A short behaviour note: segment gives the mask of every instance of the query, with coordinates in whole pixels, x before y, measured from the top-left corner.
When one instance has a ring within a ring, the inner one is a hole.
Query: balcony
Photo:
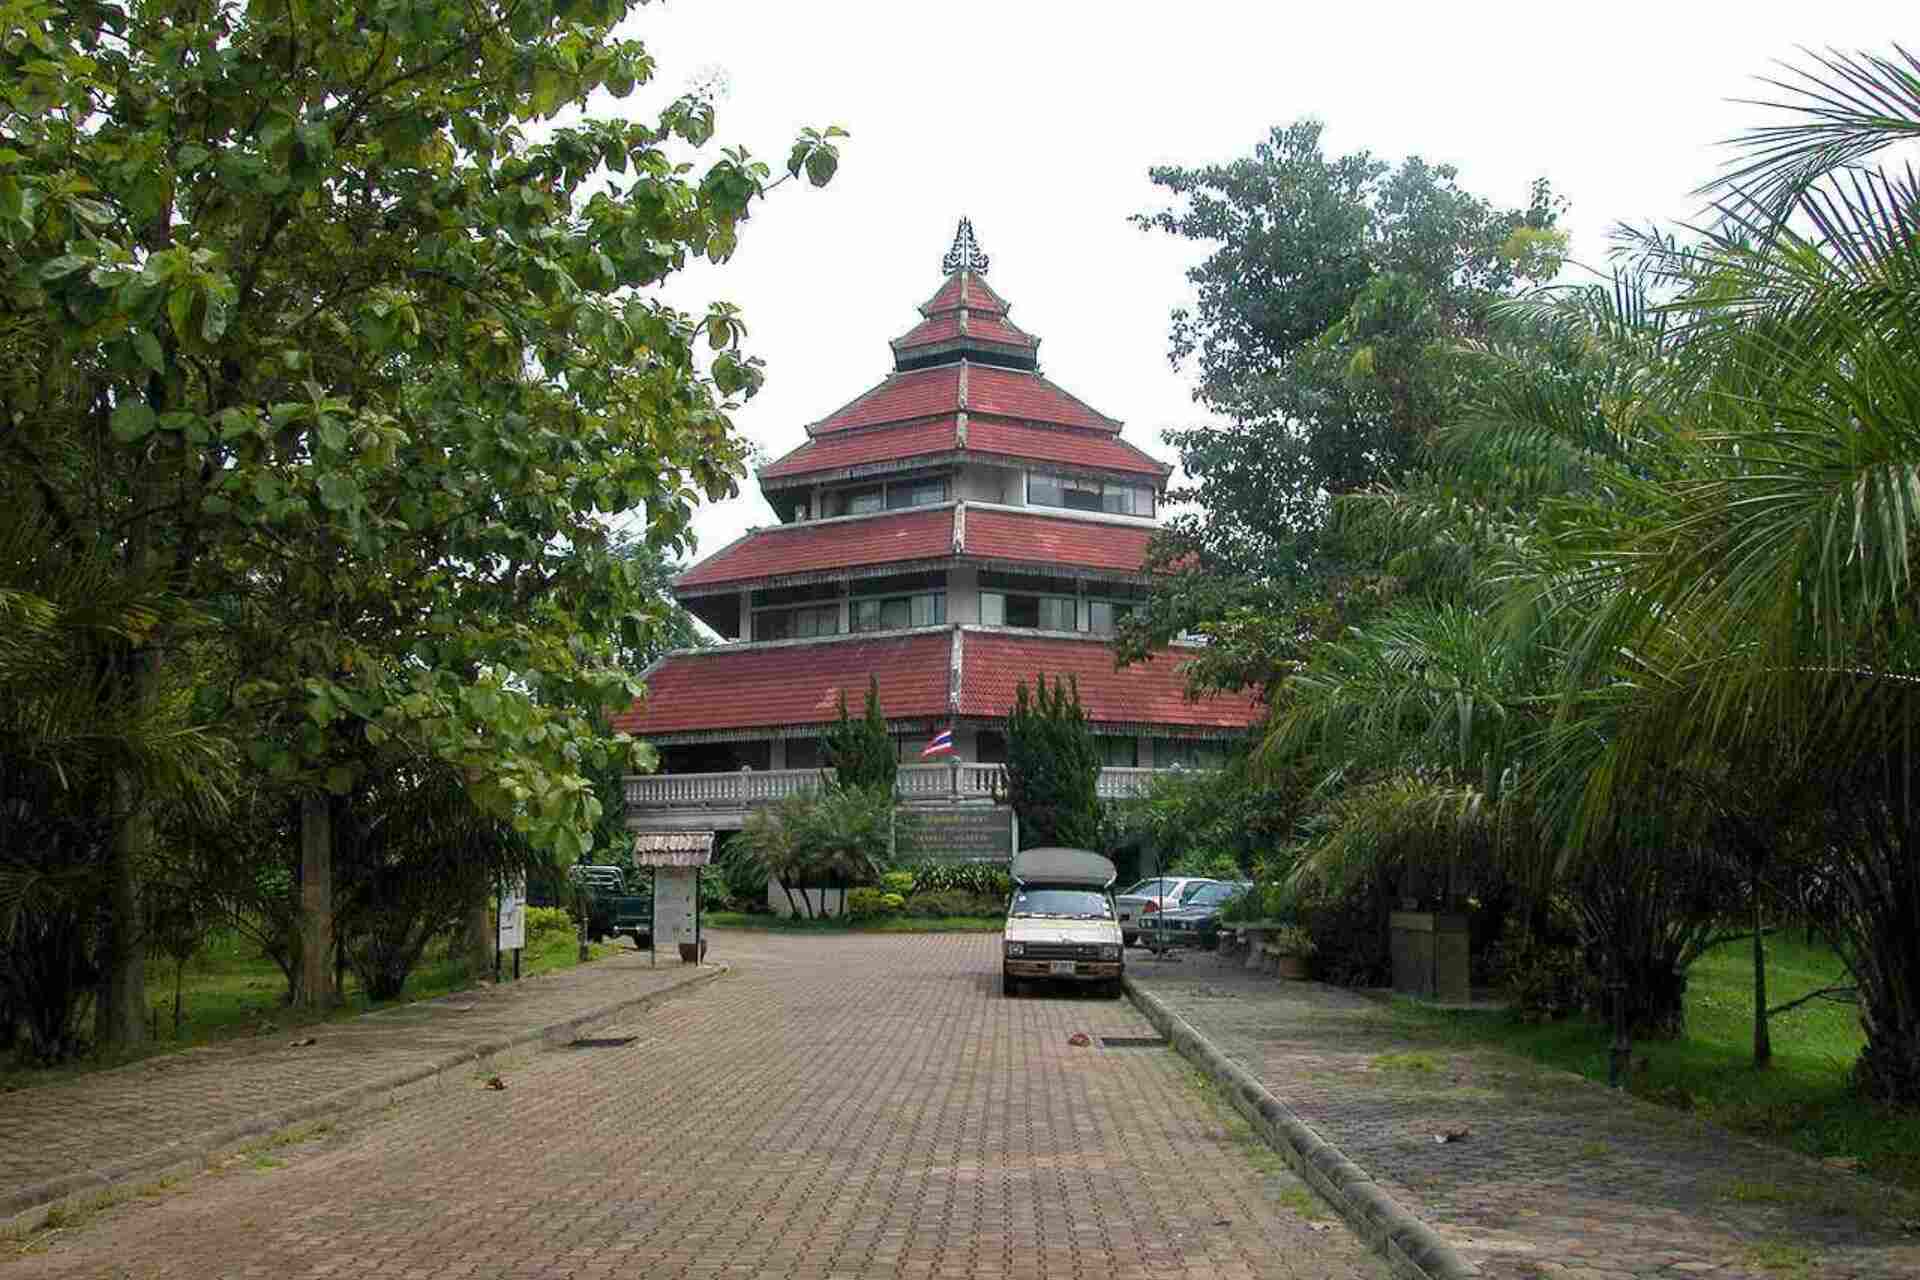
[[[821,785],[832,771],[812,769],[634,776],[624,779],[628,828],[635,830],[671,829],[689,826],[719,829],[738,829],[751,809]],[[997,788],[1004,790],[1003,765],[962,763],[900,766],[894,788],[903,803],[931,804],[992,800]],[[1121,799],[1143,794],[1156,768],[1102,768],[1096,785],[1101,800]]]

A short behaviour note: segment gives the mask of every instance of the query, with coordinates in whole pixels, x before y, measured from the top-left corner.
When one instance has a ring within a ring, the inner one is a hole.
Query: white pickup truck
[[[1119,997],[1124,964],[1121,932],[1110,891],[1117,874],[1111,862],[1099,854],[1077,849],[1041,848],[1018,853],[1010,866],[1013,888],[1003,939],[1003,993],[1014,996],[1024,980],[1055,980],[1097,983],[1104,994]]]

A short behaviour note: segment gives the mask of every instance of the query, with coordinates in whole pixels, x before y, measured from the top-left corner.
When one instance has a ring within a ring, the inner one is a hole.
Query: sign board
[[[697,886],[699,867],[661,867],[654,870],[653,919],[653,945],[656,950],[668,949],[682,943],[691,945],[697,941],[696,924]]]
[[[525,915],[527,891],[524,873],[510,881],[502,881],[499,891],[498,931],[498,950],[504,952],[525,947]]]
[[[937,860],[948,861],[1010,861],[1014,846],[1013,812],[1009,806],[955,806],[943,808],[902,808],[896,812],[896,859],[903,861]]]

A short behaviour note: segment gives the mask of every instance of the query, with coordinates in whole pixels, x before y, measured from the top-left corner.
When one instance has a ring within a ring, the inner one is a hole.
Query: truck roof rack
[[[1105,889],[1111,886],[1118,875],[1112,862],[1100,854],[1085,850],[1055,847],[1043,847],[1023,851],[1013,858],[1010,870],[1011,878],[1019,884],[1047,883],[1085,885]]]

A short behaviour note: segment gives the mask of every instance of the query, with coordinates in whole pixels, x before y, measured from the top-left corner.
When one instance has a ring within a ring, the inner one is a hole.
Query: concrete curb
[[[1156,1029],[1180,1052],[1223,1088],[1230,1102],[1253,1126],[1397,1273],[1418,1280],[1475,1280],[1480,1275],[1429,1227],[1402,1207],[1363,1170],[1308,1125],[1250,1072],[1235,1062],[1157,996],[1128,978],[1123,981],[1131,999]]]
[[[479,1041],[426,1063],[380,1079],[185,1137],[129,1159],[34,1184],[0,1196],[0,1229],[24,1214],[59,1201],[104,1192],[133,1179],[187,1174],[205,1168],[212,1157],[245,1141],[311,1120],[354,1111],[383,1095],[388,1095],[493,1055],[536,1041],[564,1043],[583,1029],[619,1013],[648,1008],[727,974],[729,965],[704,966],[672,985],[601,1006],[561,1021]]]

